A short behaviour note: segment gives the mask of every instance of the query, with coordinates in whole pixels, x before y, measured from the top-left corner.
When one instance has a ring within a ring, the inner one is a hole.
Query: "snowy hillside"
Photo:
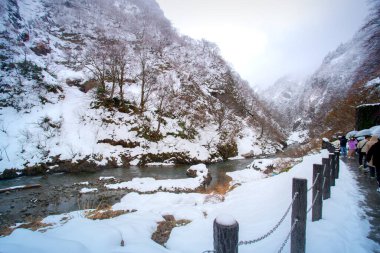
[[[327,55],[324,59],[320,67],[309,77],[302,81],[302,85],[296,82],[291,82],[286,78],[279,79],[272,87],[267,90],[271,92],[273,107],[285,112],[279,122],[285,121],[290,118],[294,120],[293,126],[293,130],[302,130],[309,129],[314,133],[318,135],[332,129],[344,131],[348,129],[352,129],[355,115],[355,110],[346,108],[354,108],[362,103],[372,103],[378,101],[379,90],[375,88],[371,88],[364,86],[368,81],[375,80],[380,74],[380,60],[379,56],[380,48],[378,41],[380,32],[378,24],[380,17],[378,0],[371,3],[372,10],[362,27],[354,36],[351,40],[341,45],[335,50]],[[297,88],[299,92],[294,92]],[[342,122],[346,122],[345,126]]]
[[[9,0],[0,2],[0,56],[2,60],[0,71],[0,171],[7,169],[25,169],[26,174],[44,173],[48,171],[67,171],[90,170],[95,166],[117,166],[142,165],[152,162],[171,164],[180,163],[213,162],[229,158],[273,153],[282,148],[281,142],[284,138],[279,127],[246,82],[239,77],[220,56],[217,46],[209,42],[179,36],[165,17],[155,1],[149,0],[66,1],[62,0]]]
[[[289,132],[295,130],[299,127],[300,121],[300,114],[299,101],[305,85],[302,80],[298,80],[290,76],[284,76],[276,81],[272,86],[270,86],[266,89],[261,91],[260,94],[266,100],[269,105],[269,107],[275,109],[273,110],[278,113],[274,115],[281,126]],[[289,124],[289,122],[294,122],[293,124]]]
[[[361,46],[362,41],[356,37],[350,42],[340,46],[336,51],[330,53],[324,60],[320,67],[312,76],[301,82],[294,81],[284,78],[278,80],[272,87],[268,89],[268,93],[272,91],[272,100],[274,107],[286,113],[284,119],[293,119],[294,124],[291,127],[295,130],[309,129],[310,123],[322,114],[328,111],[330,105],[340,98],[344,97],[354,82],[357,70],[365,58],[365,54]]]

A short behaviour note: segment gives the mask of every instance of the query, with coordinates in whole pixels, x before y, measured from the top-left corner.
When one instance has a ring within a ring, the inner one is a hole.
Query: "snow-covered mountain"
[[[197,41],[177,34],[154,0],[91,0],[81,1],[59,0],[8,0],[0,2],[0,60],[0,171],[13,168],[20,169],[26,168],[25,173],[44,172],[48,170],[69,170],[92,169],[95,165],[124,166],[153,162],[174,163],[212,162],[235,156],[274,153],[283,146],[279,143],[283,138],[278,125],[246,82],[242,80],[220,56],[217,46],[205,40]]]
[[[334,51],[329,53],[324,59],[321,65],[312,75],[301,82],[293,81],[286,78],[280,79],[264,93],[271,94],[270,100],[274,105],[271,106],[278,109],[282,112],[282,118],[279,122],[288,122],[290,118],[294,123],[291,127],[292,130],[309,129],[312,135],[318,135],[322,133],[330,131],[330,135],[335,131],[345,131],[354,128],[355,107],[361,103],[375,102],[379,100],[379,91],[378,87],[367,88],[366,83],[371,80],[376,80],[380,74],[380,27],[379,23],[380,17],[380,6],[378,1],[373,1],[371,6],[372,11],[363,26],[354,36],[351,40],[341,45]]]
[[[265,100],[268,103],[269,107],[273,109],[273,114],[279,124],[288,132],[294,131],[298,128],[301,122],[299,102],[303,91],[304,85],[303,81],[290,76],[284,76],[276,81],[273,85],[264,90],[259,93]],[[289,124],[289,122],[296,122],[293,124]]]

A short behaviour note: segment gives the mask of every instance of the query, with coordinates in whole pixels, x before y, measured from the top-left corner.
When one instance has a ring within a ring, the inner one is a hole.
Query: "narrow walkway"
[[[380,253],[380,193],[376,191],[377,187],[377,183],[375,178],[370,178],[369,173],[365,173],[361,170],[358,169],[358,158],[353,159],[349,159],[343,156],[341,159],[345,163],[346,163],[350,171],[355,175],[360,191],[364,195],[364,200],[361,204],[365,212],[368,217],[369,222],[371,226],[371,230],[368,238],[374,241],[379,244],[379,248],[374,253]]]

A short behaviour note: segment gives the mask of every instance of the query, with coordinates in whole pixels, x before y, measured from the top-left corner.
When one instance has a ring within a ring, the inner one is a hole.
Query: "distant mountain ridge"
[[[349,42],[342,44],[334,51],[328,54],[324,59],[320,67],[300,85],[296,82],[292,82],[287,79],[280,79],[271,87],[265,92],[271,95],[273,107],[285,113],[286,117],[292,119],[299,119],[292,125],[291,129],[296,130],[309,129],[311,136],[319,136],[324,133],[329,136],[340,131],[342,132],[354,129],[355,107],[363,103],[379,102],[380,98],[378,85],[366,86],[367,81],[376,80],[380,75],[380,45],[379,41],[380,35],[380,6],[378,1],[371,2],[371,12],[362,28],[359,30]],[[285,94],[288,95],[286,99],[280,97]],[[279,122],[286,121],[283,117]]]

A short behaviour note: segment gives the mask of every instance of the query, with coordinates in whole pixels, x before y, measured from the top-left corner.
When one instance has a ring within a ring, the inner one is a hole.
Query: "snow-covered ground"
[[[291,133],[286,142],[287,142],[287,145],[289,145],[297,143],[302,143],[306,141],[308,137],[309,132],[307,131],[309,130],[299,130],[301,131],[296,131]]]
[[[133,178],[131,181],[119,183],[105,185],[106,188],[111,189],[127,189],[139,192],[152,192],[160,190],[167,191],[174,191],[178,190],[185,191],[194,190],[198,188],[204,184],[208,174],[208,170],[204,164],[192,165],[188,170],[192,170],[196,172],[196,178],[177,179],[157,180],[151,177],[145,178]]]
[[[152,194],[129,193],[118,203],[112,207],[116,210],[137,210],[136,212],[125,214],[111,219],[101,220],[92,220],[85,218],[83,211],[47,217],[42,222],[53,224],[51,229],[41,232],[34,232],[23,229],[17,229],[9,236],[0,238],[1,252],[6,253],[18,252],[39,253],[49,252],[94,253],[112,252],[147,253],[197,253],[213,249],[213,237],[212,226],[214,218],[225,214],[230,215],[238,221],[240,226],[239,240],[248,240],[256,238],[269,231],[279,220],[291,202],[292,177],[307,178],[309,187],[312,180],[312,164],[321,162],[321,157],[327,157],[327,153],[323,153],[306,156],[303,161],[288,172],[266,178],[252,177],[252,181],[245,182],[227,194],[224,199],[213,198],[209,194],[185,193],[178,194],[163,192]],[[311,222],[310,212],[307,216],[306,252],[310,253],[347,252],[358,253],[370,252],[380,247],[366,237],[369,231],[369,224],[364,217],[364,213],[359,206],[359,202],[362,198],[352,174],[347,169],[344,163],[340,163],[340,176],[332,190],[331,198],[323,202],[323,219],[317,222]],[[245,253],[252,252],[277,252],[290,230],[290,214],[274,233],[264,240],[252,245],[239,246],[239,252]],[[163,221],[162,215],[171,214],[177,219],[188,219],[192,222],[184,226],[174,228],[165,247],[159,245],[150,239],[152,234],[156,229],[158,222]],[[283,252],[289,252],[289,242],[284,248]],[[240,172],[235,172],[232,176],[236,178]],[[311,202],[310,193],[308,199],[308,207]],[[123,248],[120,244],[122,239],[125,244]]]

